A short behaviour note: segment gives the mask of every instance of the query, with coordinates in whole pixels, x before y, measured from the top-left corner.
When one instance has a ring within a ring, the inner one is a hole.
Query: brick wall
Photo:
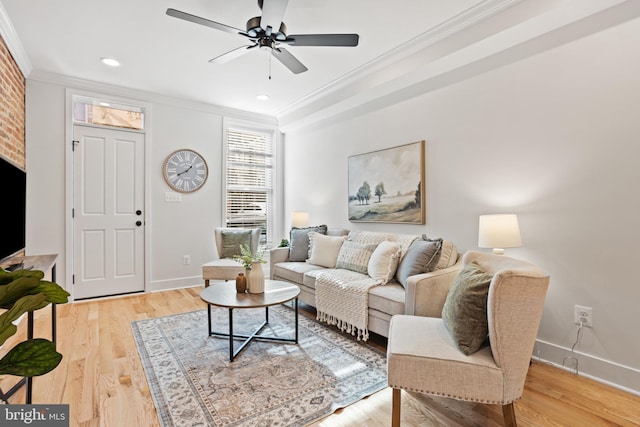
[[[24,169],[25,165],[25,79],[3,40],[0,36],[0,154]]]

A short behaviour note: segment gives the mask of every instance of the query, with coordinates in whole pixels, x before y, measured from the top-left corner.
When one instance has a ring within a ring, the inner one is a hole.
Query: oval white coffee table
[[[208,306],[208,330],[209,336],[229,338],[229,356],[231,362],[253,340],[276,342],[289,342],[298,343],[298,296],[300,292],[299,287],[291,283],[281,281],[265,280],[265,292],[260,294],[244,293],[236,293],[235,282],[217,281],[212,283],[201,292],[201,298]],[[287,338],[261,335],[262,331],[269,322],[269,307],[294,300],[295,326],[295,338]],[[265,320],[251,335],[233,334],[233,309],[260,308],[265,307]],[[212,327],[211,306],[228,308],[229,314],[229,333],[213,332]],[[240,347],[234,351],[234,343],[235,339],[245,339]]]

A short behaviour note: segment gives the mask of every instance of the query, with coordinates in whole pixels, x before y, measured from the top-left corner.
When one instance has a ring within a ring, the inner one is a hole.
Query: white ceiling
[[[310,71],[295,75],[274,58],[269,81],[269,55],[259,48],[222,65],[209,63],[209,59],[246,44],[246,38],[165,15],[168,7],[244,30],[247,19],[261,14],[256,0],[0,0],[0,31],[26,77],[53,80],[60,76],[152,93],[272,116],[284,130],[351,113],[384,100],[396,102],[519,60],[617,24],[640,16],[640,0],[290,0],[284,16],[289,34],[358,33],[361,41],[357,47],[287,47]],[[98,60],[102,57],[114,57],[123,64],[117,68],[107,67]],[[258,101],[255,96],[266,93],[271,97],[268,101]]]
[[[269,57],[264,50],[256,50],[225,64],[212,64],[207,62],[212,58],[247,43],[245,38],[167,16],[166,8],[173,8],[244,30],[247,19],[261,14],[256,0],[63,0],[1,0],[6,12],[34,70],[42,71],[244,110],[272,115],[321,88],[371,63],[394,49],[483,1],[477,0],[290,0],[284,18],[289,34],[322,33],[359,33],[361,42],[356,48],[336,47],[288,47],[289,51],[310,69],[305,73],[294,75],[276,60],[271,61],[273,79],[269,80]],[[109,69],[98,61],[105,56],[117,58],[123,66]],[[269,101],[258,101],[255,96],[264,93],[270,96]]]

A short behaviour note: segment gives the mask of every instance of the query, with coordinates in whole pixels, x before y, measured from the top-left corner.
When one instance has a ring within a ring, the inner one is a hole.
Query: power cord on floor
[[[562,363],[563,367],[566,367],[565,364],[568,360],[572,361],[575,365],[575,373],[577,376],[579,372],[578,365],[579,361],[578,360],[575,356],[574,350],[580,339],[582,331],[584,324],[582,320],[580,320],[580,322],[576,336],[576,339],[571,348],[570,354],[571,355],[564,358]]]

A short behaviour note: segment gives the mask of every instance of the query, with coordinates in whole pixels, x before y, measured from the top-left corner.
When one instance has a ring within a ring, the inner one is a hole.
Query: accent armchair
[[[261,230],[260,228],[247,229],[243,228],[231,228],[217,227],[214,231],[214,240],[217,253],[219,258],[202,265],[202,273],[205,284],[208,288],[210,280],[235,280],[238,274],[245,271],[244,267],[240,263],[233,259],[233,255],[240,255],[240,247],[243,243],[249,245],[252,253],[256,253],[258,249]]]
[[[463,268],[473,263],[490,275],[486,303],[488,342],[478,350],[467,355],[460,349],[459,344],[453,337],[450,326],[441,318],[400,315],[393,316],[390,325],[387,350],[388,364],[388,384],[392,389],[392,426],[400,427],[401,389],[414,392],[445,397],[460,400],[502,405],[505,426],[517,426],[513,402],[519,399],[522,395],[549,282],[549,275],[530,263],[499,255],[470,251],[463,255]]]

